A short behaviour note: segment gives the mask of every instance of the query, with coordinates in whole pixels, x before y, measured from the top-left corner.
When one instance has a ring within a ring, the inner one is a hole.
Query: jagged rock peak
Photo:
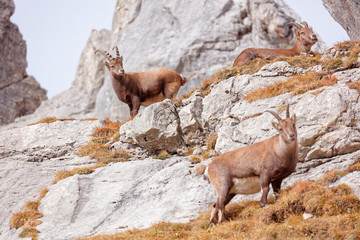
[[[46,94],[46,90],[42,89],[37,81],[32,76],[28,76],[26,72],[27,63],[26,58],[26,45],[17,26],[10,21],[10,17],[14,12],[15,6],[13,0],[0,0],[0,70],[0,125],[12,122],[16,118],[28,114],[33,113],[43,100],[47,99]]]

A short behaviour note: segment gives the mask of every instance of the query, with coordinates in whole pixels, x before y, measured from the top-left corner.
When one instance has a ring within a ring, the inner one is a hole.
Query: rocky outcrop
[[[124,58],[124,67],[127,72],[139,72],[164,67],[175,70],[189,78],[185,86],[181,87],[178,95],[180,96],[192,89],[224,67],[231,67],[235,58],[244,48],[251,47],[290,48],[295,40],[291,30],[286,23],[300,20],[296,13],[280,0],[275,1],[261,0],[252,1],[246,0],[223,0],[214,2],[205,0],[195,1],[170,1],[130,0],[122,1],[118,0],[116,6],[111,33],[106,31],[93,31],[80,59],[76,77],[70,89],[58,95],[43,104],[39,110],[32,116],[30,121],[26,118],[19,119],[18,123],[22,121],[34,122],[45,116],[68,117],[95,117],[101,119],[108,117],[114,120],[123,121],[129,118],[129,109],[127,105],[119,101],[112,88],[108,73],[103,64],[103,56],[95,56],[94,48],[110,51],[116,44]],[[321,41],[314,49],[318,51],[324,49],[324,45]]]
[[[198,91],[175,105],[168,100],[151,105],[129,122],[120,127],[120,140],[111,146],[115,148],[127,147],[141,149],[144,159],[139,161],[136,151],[130,162],[113,163],[98,169],[87,175],[75,175],[50,186],[51,182],[56,171],[63,168],[71,168],[90,164],[92,160],[73,156],[78,146],[88,140],[93,128],[101,123],[97,121],[59,121],[49,124],[41,124],[8,130],[1,133],[4,137],[0,144],[0,152],[2,168],[1,179],[2,193],[0,201],[5,207],[2,213],[1,237],[5,236],[9,239],[15,239],[20,230],[8,230],[8,219],[10,214],[21,209],[25,201],[36,199],[36,193],[44,186],[49,186],[49,191],[42,200],[40,209],[44,215],[41,219],[43,223],[36,228],[40,230],[39,239],[74,239],[78,237],[101,234],[109,234],[130,229],[147,227],[159,222],[184,222],[197,217],[201,211],[208,210],[215,197],[211,185],[200,176],[195,175],[196,168],[209,162],[191,163],[191,157],[181,156],[182,151],[166,160],[151,159],[152,150],[163,149],[176,149],[181,146],[185,146],[204,149],[206,138],[214,134],[218,135],[215,150],[220,153],[265,139],[277,133],[271,126],[274,117],[264,111],[268,109],[275,111],[289,103],[291,113],[297,114],[297,126],[299,138],[300,160],[295,173],[284,180],[283,187],[293,186],[294,182],[319,179],[329,170],[343,170],[360,158],[360,113],[359,92],[349,87],[348,83],[360,82],[360,68],[334,73],[338,81],[334,86],[323,87],[320,91],[311,91],[293,96],[289,93],[266,99],[251,102],[243,101],[244,95],[250,91],[273,83],[287,80],[290,73],[306,73],[307,69],[296,68],[283,61],[264,66],[257,74],[236,76],[211,85],[209,94],[204,96]],[[356,195],[360,192],[358,184],[358,172],[354,172],[340,179],[336,184],[346,183],[353,188]],[[259,194],[245,196],[239,195],[232,201],[240,201],[244,199],[260,199]],[[144,139],[149,135],[149,143]]]
[[[95,49],[100,48],[108,48],[109,44],[110,32],[106,30],[97,31],[93,29],[85,48],[80,57],[79,63],[72,86],[67,90],[46,101],[43,101],[41,105],[34,113],[29,116],[17,119],[16,124],[18,126],[23,124],[36,122],[43,118],[51,116],[59,118],[92,118],[98,116],[98,115],[94,114],[95,105],[101,105],[102,110],[108,108],[101,101],[97,101],[97,95],[105,81],[104,76],[105,71],[104,67],[103,58],[95,54]],[[101,116],[99,118],[104,119],[106,116],[99,115]],[[105,94],[103,97],[106,98]]]
[[[200,211],[206,210],[215,196],[209,184],[199,176],[190,175],[192,164],[185,159],[175,158],[166,160],[145,159],[140,161],[111,164],[104,168],[98,169],[91,175],[75,176],[62,181],[50,188],[50,193],[42,200],[41,210],[44,214],[43,223],[38,228],[41,233],[39,239],[73,239],[82,236],[112,233],[129,229],[149,227],[155,223],[164,222],[186,222],[197,217]],[[62,188],[67,190],[65,194],[61,193]],[[54,215],[54,208],[59,214]]]
[[[360,2],[356,0],[322,0],[325,7],[329,12],[334,19],[343,27],[349,36],[351,40],[356,41],[360,41],[360,31],[359,33],[360,25]]]
[[[12,0],[1,0],[0,3],[0,81],[0,125],[12,122],[16,118],[28,114],[33,113],[43,100],[47,99],[46,94],[46,90],[42,89],[37,81],[32,77],[27,75],[26,70],[27,65],[26,58],[26,45],[17,26],[10,21],[10,17],[14,12],[15,7]]]

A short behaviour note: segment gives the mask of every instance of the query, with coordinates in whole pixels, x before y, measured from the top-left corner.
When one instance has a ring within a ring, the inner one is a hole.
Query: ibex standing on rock
[[[279,192],[283,179],[290,175],[295,169],[298,161],[298,147],[296,125],[295,127],[296,118],[295,113],[290,119],[289,112],[289,104],[286,110],[286,119],[281,119],[279,115],[272,111],[266,111],[273,115],[278,121],[271,124],[280,133],[273,137],[257,143],[225,153],[213,159],[207,168],[205,174],[214,188],[217,195],[217,199],[213,206],[211,215],[210,224],[216,224],[225,221],[225,207],[236,194],[253,194],[263,190],[260,204],[263,208],[267,203],[267,199],[270,183],[276,196]]]
[[[243,64],[256,58],[260,58],[270,60],[275,58],[279,56],[287,56],[287,57],[299,55],[303,53],[307,53],[310,52],[311,48],[318,40],[316,36],[313,32],[313,29],[309,27],[307,23],[303,22],[303,26],[297,23],[289,23],[289,25],[293,26],[293,30],[297,40],[293,47],[290,49],[276,49],[254,48],[248,48],[242,51],[238,56],[234,62],[232,67],[239,67]]]
[[[134,117],[138,112],[140,105],[147,106],[153,103],[161,101],[166,98],[173,99],[176,95],[181,85],[184,85],[187,81],[187,79],[176,72],[172,70],[164,68],[145,72],[137,73],[129,72],[125,73],[123,66],[123,58],[119,53],[118,48],[114,47],[116,51],[116,58],[113,58],[108,52],[101,50],[95,50],[104,56],[109,61],[104,63],[109,71],[113,88],[119,99],[121,101],[129,105],[131,117]]]

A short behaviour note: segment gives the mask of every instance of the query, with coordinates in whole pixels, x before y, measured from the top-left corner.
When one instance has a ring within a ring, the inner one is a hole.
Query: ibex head
[[[109,71],[109,72],[115,76],[117,76],[125,74],[125,72],[123,66],[123,58],[124,57],[120,56],[117,46],[116,46],[112,49],[114,50],[115,48],[116,52],[116,58],[114,58],[107,52],[103,50],[96,50],[95,53],[99,53],[103,55],[106,58],[105,65]]]
[[[293,30],[296,37],[298,41],[301,41],[303,45],[307,46],[311,46],[315,44],[318,40],[316,35],[314,33],[312,27],[309,27],[307,23],[307,22],[303,21],[301,25],[297,23],[289,23],[290,26],[293,26]]]
[[[296,121],[296,117],[295,113],[290,119],[289,109],[289,105],[287,105],[286,114],[286,119],[281,119],[281,117],[276,113],[272,111],[268,110],[265,112],[268,112],[272,114],[279,122],[278,123],[274,122],[272,122],[273,127],[278,131],[281,138],[287,143],[295,141],[297,138]]]

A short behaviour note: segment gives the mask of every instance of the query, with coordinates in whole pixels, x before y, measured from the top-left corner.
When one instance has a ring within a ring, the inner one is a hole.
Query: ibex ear
[[[293,114],[292,118],[294,122],[295,124],[296,122],[296,114]]]

